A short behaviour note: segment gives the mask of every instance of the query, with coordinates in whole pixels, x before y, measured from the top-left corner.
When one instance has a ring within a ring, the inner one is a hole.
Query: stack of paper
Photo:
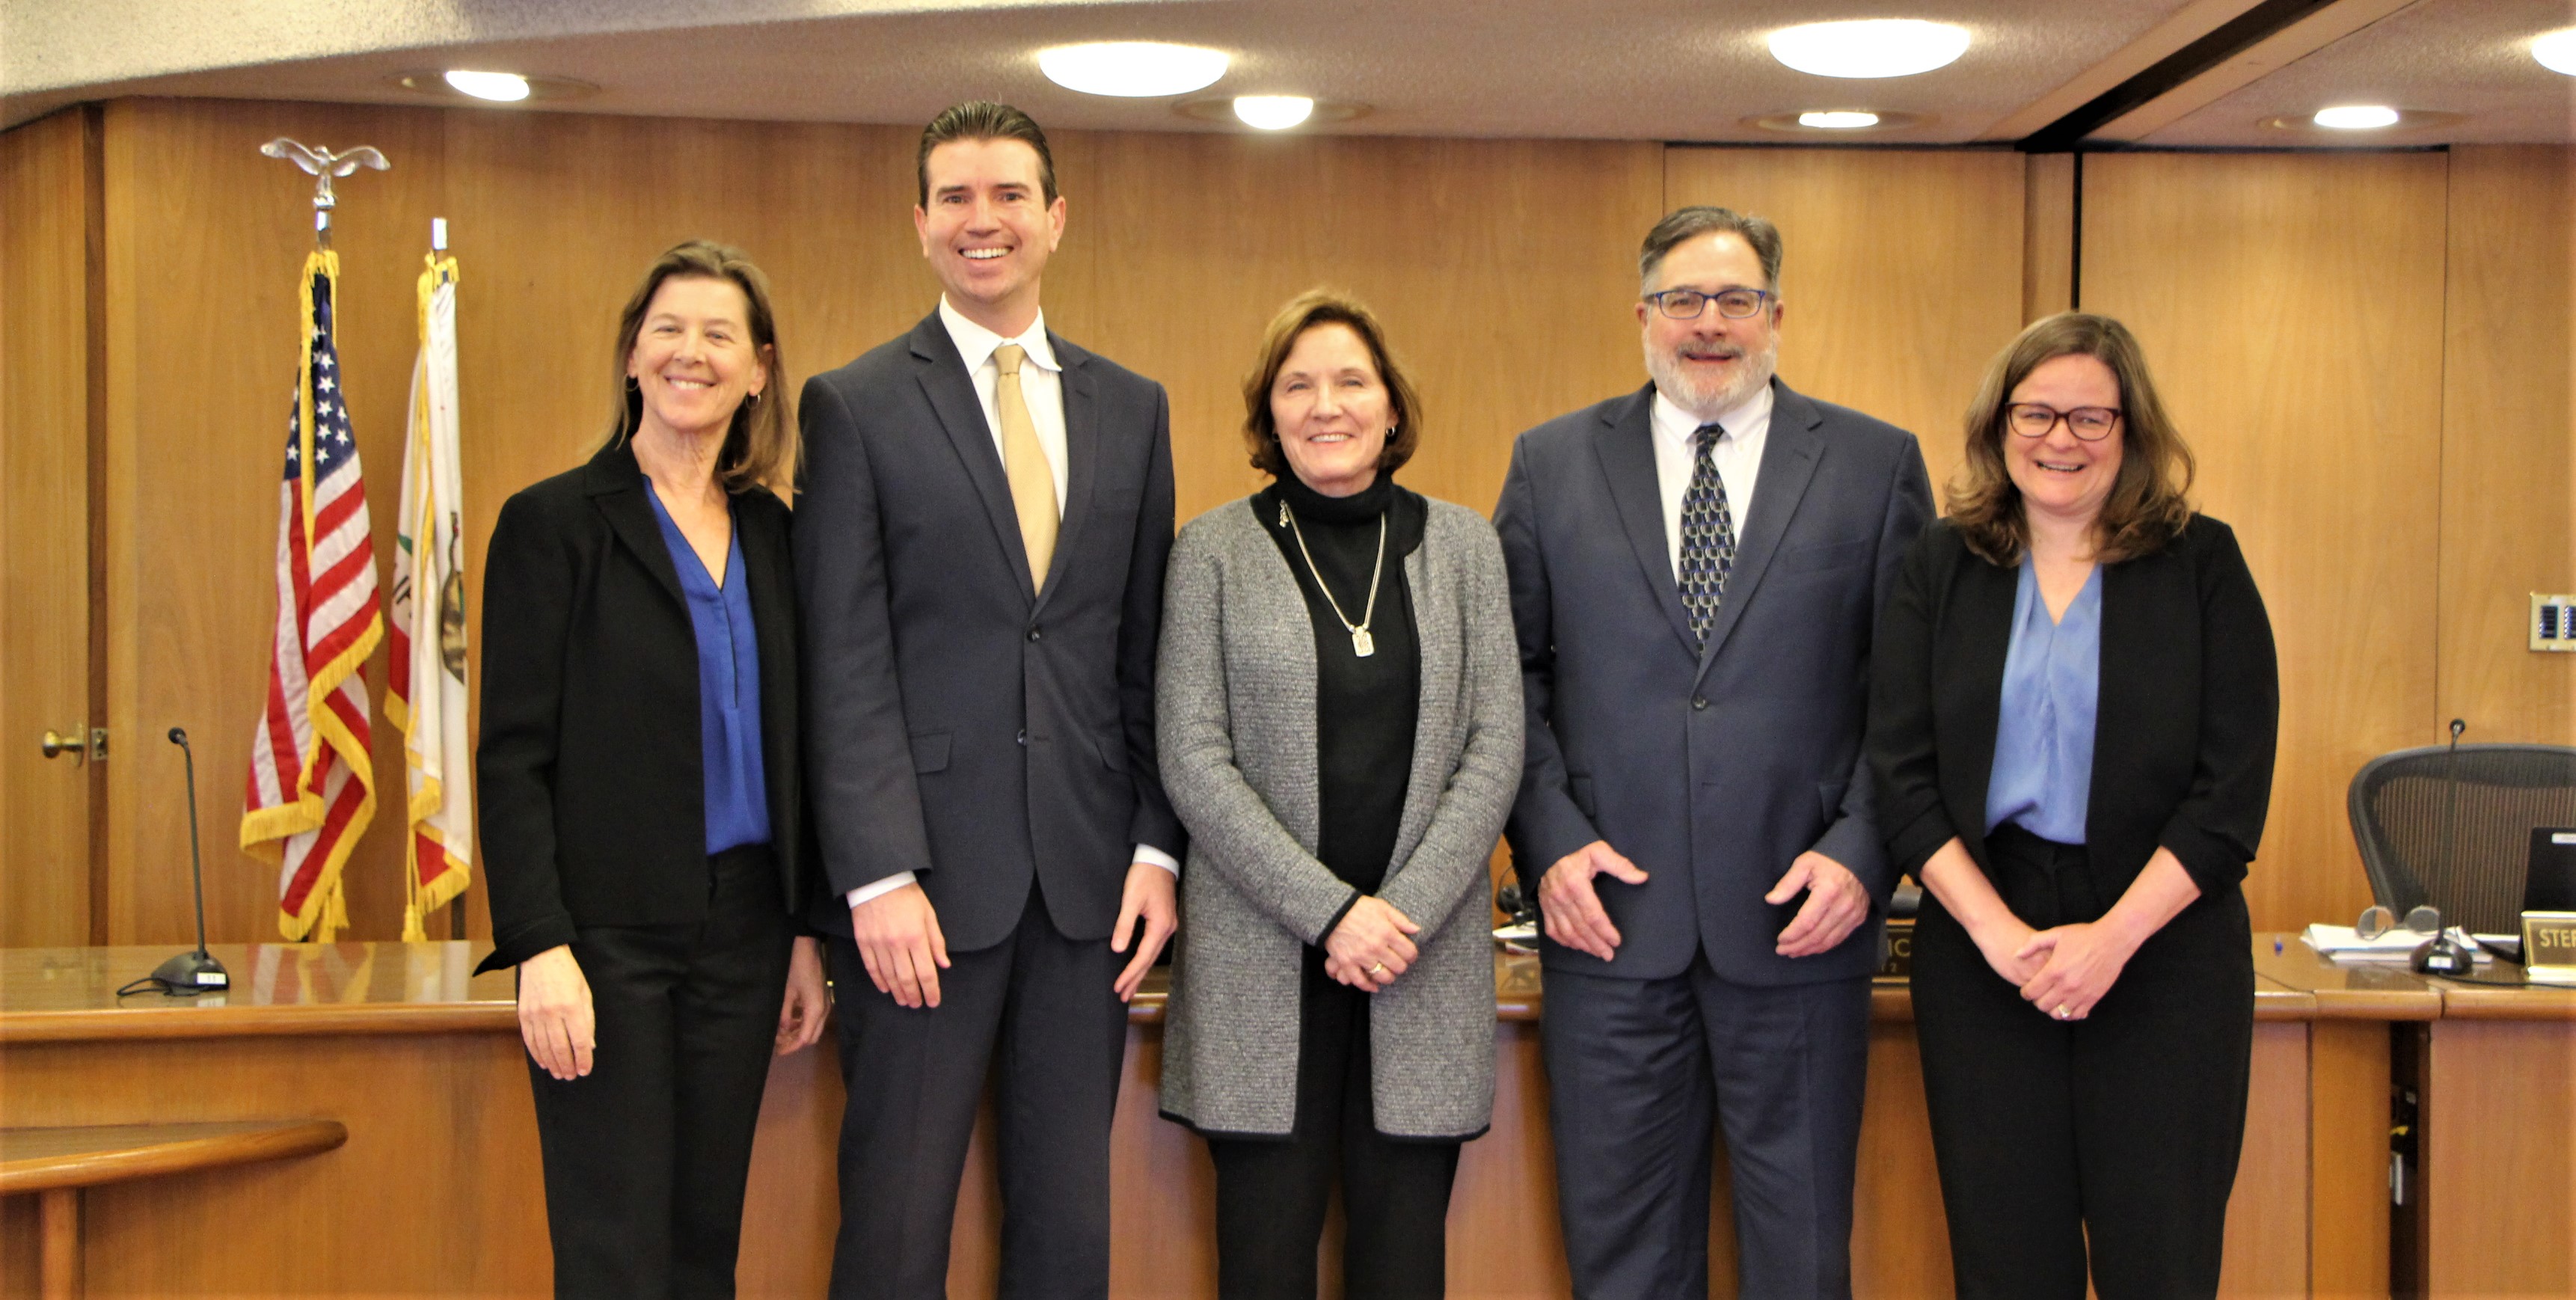
[[[2301,935],[2304,943],[2319,953],[2336,960],[2403,961],[2432,937],[2401,928],[2367,939],[2361,937],[2354,927],[2313,923]],[[2493,959],[2470,935],[2456,927],[2451,927],[2450,935],[2469,949],[2475,960],[2485,961]]]
[[[2429,938],[2401,927],[2370,939],[2362,939],[2354,927],[2316,923],[2307,927],[2302,935],[2303,942],[2321,954],[2335,958],[2404,959]]]

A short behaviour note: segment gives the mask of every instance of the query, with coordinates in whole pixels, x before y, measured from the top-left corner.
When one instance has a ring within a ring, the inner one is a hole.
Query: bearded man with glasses
[[[1879,925],[1892,884],[1861,752],[1874,624],[1902,557],[1933,516],[1927,472],[1914,436],[1878,420],[1800,395],[1774,377],[1781,319],[1779,232],[1767,221],[1712,206],[1670,213],[1643,241],[1638,319],[1650,385],[1521,434],[1495,518],[1509,572],[1528,712],[1525,774],[1507,832],[1518,871],[1542,901],[1545,1037],[1562,1222],[1575,1294],[1586,1297],[1706,1296],[1712,1124],[1725,1127],[1743,1296],[1848,1297],[1852,1199]]]

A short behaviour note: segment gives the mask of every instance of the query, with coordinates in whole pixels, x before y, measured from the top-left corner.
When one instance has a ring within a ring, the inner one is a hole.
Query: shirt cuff
[[[1173,856],[1159,849],[1140,843],[1134,849],[1131,861],[1138,863],[1149,863],[1163,869],[1177,877],[1180,872],[1180,864]]]
[[[903,871],[847,892],[846,905],[853,908],[900,888],[916,883],[916,874],[910,871]]]

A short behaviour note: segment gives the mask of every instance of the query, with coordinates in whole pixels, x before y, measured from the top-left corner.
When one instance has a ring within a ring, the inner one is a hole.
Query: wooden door
[[[0,946],[78,945],[94,942],[92,807],[100,776],[87,751],[92,728],[104,724],[92,711],[90,451],[92,374],[90,245],[97,190],[91,111],[74,108],[0,134]],[[49,731],[72,743],[50,758],[43,752]]]

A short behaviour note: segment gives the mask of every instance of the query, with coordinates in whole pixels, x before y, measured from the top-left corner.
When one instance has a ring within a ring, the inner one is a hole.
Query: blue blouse
[[[2040,837],[2063,844],[2084,844],[2096,729],[2100,655],[2102,572],[2097,564],[2060,620],[2052,624],[2031,563],[2026,558],[2020,570],[2011,637],[2001,683],[1999,718],[1986,807],[1986,832],[2009,821]]]
[[[648,483],[646,492],[676,569],[693,624],[699,674],[706,852],[711,856],[729,848],[771,842],[772,830],[767,809],[760,715],[761,681],[755,629],[738,528],[727,555],[725,578],[720,588]]]

